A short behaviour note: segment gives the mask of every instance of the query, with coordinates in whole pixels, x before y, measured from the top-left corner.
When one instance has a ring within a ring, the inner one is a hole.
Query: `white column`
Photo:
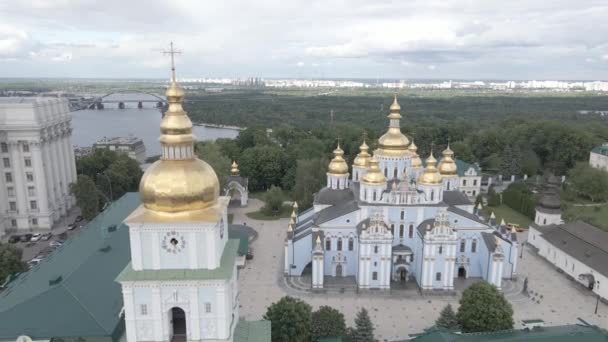
[[[190,269],[197,269],[201,267],[199,267],[198,258],[198,249],[196,245],[197,244],[190,244],[191,246],[189,249],[189,259]],[[190,241],[197,241],[195,232],[191,232],[189,233],[188,233]]]
[[[43,163],[43,158],[41,154],[41,143],[35,143],[30,145],[32,156],[31,161],[33,165],[34,173],[34,179],[36,186],[36,194],[38,201],[38,206],[41,216],[44,215],[45,216],[49,214],[48,205],[48,198],[47,189],[45,181],[45,174],[42,163]]]
[[[228,337],[229,333],[227,327],[227,319],[228,319],[227,315],[225,293],[225,288],[217,288],[216,292],[217,320],[217,339],[224,339]],[[231,308],[229,312],[232,312]]]
[[[131,266],[134,270],[138,271],[143,269],[142,254],[141,238],[141,234],[139,230],[130,229],[129,235],[130,237],[131,261]],[[159,245],[154,245],[157,246]]]
[[[21,146],[17,143],[10,143],[9,149],[11,157],[12,174],[14,186],[16,193],[18,216],[21,218],[26,217],[29,209],[27,198],[24,167],[23,160],[23,156],[20,152]],[[23,222],[20,222],[19,227],[23,226]]]
[[[124,286],[124,284],[122,288],[123,298],[123,304],[124,312],[125,324],[127,339],[130,342],[137,342],[136,328],[135,323],[135,314],[132,288],[129,286]]]
[[[59,216],[63,216],[66,209],[63,202],[63,191],[62,182],[60,174],[60,161],[57,149],[57,133],[56,129],[52,129],[50,137],[49,142],[50,157],[52,162],[53,172],[55,179],[54,179],[57,197],[56,200],[56,207],[59,212]]]
[[[497,281],[497,288],[500,289],[501,289],[502,278],[503,264],[504,258],[503,260],[499,260],[498,263]]]
[[[194,287],[189,288],[190,295],[189,293],[190,307],[189,320],[186,324],[188,328],[187,330],[189,334],[188,339],[192,341],[197,341],[201,339],[200,316],[199,312],[200,308],[198,288]]]
[[[68,200],[69,191],[68,186],[69,188],[69,181],[67,173],[68,171],[65,153],[63,149],[62,142],[64,134],[63,129],[61,129],[60,134],[56,142],[56,148],[58,149],[58,153],[60,162],[60,167],[62,182],[62,193],[63,191],[62,201],[65,205],[66,213],[69,209]]]
[[[161,249],[159,248],[152,248],[152,265],[153,269],[157,270],[161,268],[161,264],[160,257]],[[160,233],[158,232],[153,232],[152,235],[152,245],[155,246],[160,246],[160,236],[159,238]]]
[[[55,182],[55,177],[53,173],[54,169],[50,158],[49,143],[49,138],[47,133],[43,142],[42,143],[43,169],[45,170],[45,180],[47,188],[48,198],[49,203],[48,207],[53,211],[53,222],[59,218],[59,212],[56,205],[57,194],[57,190]]]
[[[66,178],[66,183],[68,198],[67,204],[68,208],[71,208],[74,202],[73,196],[71,194],[69,190],[70,184],[76,182],[75,175],[75,163],[73,157],[73,150],[69,143],[69,130],[66,128],[61,140],[62,146],[64,153],[65,158]]]
[[[161,293],[161,289],[155,286],[151,290],[152,294],[151,303],[151,312],[153,316],[154,322],[153,332],[154,336],[154,341],[163,341],[163,329],[166,329],[167,325],[163,321],[163,315]]]
[[[435,277],[434,272],[434,268],[435,260],[430,260],[429,263],[429,281],[428,285],[432,288],[433,288],[434,278]]]

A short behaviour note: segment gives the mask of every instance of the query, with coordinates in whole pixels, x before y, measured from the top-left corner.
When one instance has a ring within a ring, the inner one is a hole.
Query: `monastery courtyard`
[[[376,292],[355,293],[354,284],[341,290],[344,286],[335,285],[325,293],[313,293],[306,289],[304,281],[286,282],[283,276],[284,240],[288,219],[272,221],[258,221],[248,218],[245,213],[257,210],[262,204],[259,200],[251,199],[247,208],[231,208],[229,212],[234,213],[234,224],[245,223],[258,231],[258,237],[251,245],[254,252],[254,259],[249,261],[239,276],[240,298],[240,315],[249,320],[260,320],[269,305],[286,295],[302,299],[316,308],[322,305],[328,305],[338,309],[345,315],[347,326],[353,326],[356,312],[362,307],[367,308],[376,328],[376,337],[381,341],[403,340],[410,334],[419,333],[432,325],[445,305],[451,303],[456,309],[459,296],[435,295],[421,296],[415,289],[395,290],[390,293]],[[608,328],[608,305],[600,303],[597,316],[593,314],[597,299],[582,287],[569,280],[526,247],[518,266],[519,280],[515,282],[503,281],[503,290],[507,299],[512,303],[514,310],[515,328],[522,328],[521,319],[543,319],[547,325],[574,324],[578,322],[577,317],[586,317],[586,321],[604,328]],[[529,278],[528,288],[531,297],[524,296],[521,291],[525,277]],[[467,284],[455,281],[456,290],[462,291]]]

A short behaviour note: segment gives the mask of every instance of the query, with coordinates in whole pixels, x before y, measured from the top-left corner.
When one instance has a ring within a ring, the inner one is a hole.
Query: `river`
[[[99,139],[105,137],[125,136],[132,135],[141,138],[145,144],[147,157],[160,154],[160,146],[159,142],[161,113],[156,109],[150,108],[136,109],[136,103],[128,103],[126,109],[118,109],[116,103],[105,104],[105,110],[83,110],[72,112],[72,144],[81,147],[90,146]],[[226,138],[234,139],[238,136],[239,130],[227,128],[215,128],[200,126],[194,126],[194,133],[199,141],[205,141]],[[143,106],[152,107],[152,103],[147,103]]]

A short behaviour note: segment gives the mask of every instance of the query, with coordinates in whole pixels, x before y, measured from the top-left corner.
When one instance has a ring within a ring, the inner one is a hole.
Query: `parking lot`
[[[42,258],[50,253],[55,249],[50,245],[55,241],[64,241],[80,231],[80,227],[85,225],[86,221],[82,218],[79,222],[75,222],[80,215],[80,211],[78,208],[74,208],[69,214],[65,216],[54,225],[50,232],[47,230],[36,230],[20,232],[15,232],[8,234],[2,238],[2,243],[11,243],[23,251],[22,260],[28,262],[36,258]],[[13,243],[10,241],[11,237],[15,237],[20,238],[27,234],[32,235],[37,233],[42,234],[42,235],[50,233],[52,235],[47,241],[42,238],[37,241],[17,242]],[[74,229],[68,229],[70,225],[74,225]]]

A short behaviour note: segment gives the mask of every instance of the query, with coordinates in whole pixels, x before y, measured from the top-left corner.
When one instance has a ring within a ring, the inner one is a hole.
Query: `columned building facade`
[[[71,118],[67,100],[52,98],[1,98],[0,104],[0,166],[2,173],[0,180],[0,235],[10,232],[50,230],[55,222],[68,213],[76,201],[69,191],[70,184],[75,182],[77,177],[73,147],[71,141]]]

